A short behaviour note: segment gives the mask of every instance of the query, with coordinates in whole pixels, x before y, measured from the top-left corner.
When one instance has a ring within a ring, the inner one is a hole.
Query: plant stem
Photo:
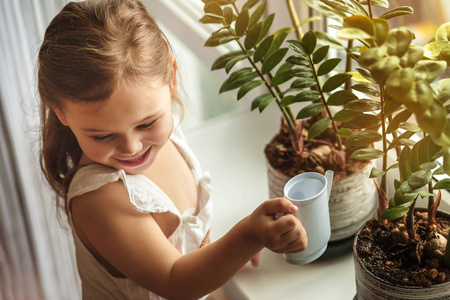
[[[405,224],[408,234],[409,238],[413,240],[414,238],[415,240],[414,219],[414,213],[416,202],[418,197],[416,197],[413,202],[410,206],[406,217],[406,224]]]
[[[382,85],[380,85],[380,90],[381,110],[380,115],[381,119],[382,131],[382,136],[383,150],[384,156],[383,154],[382,170],[386,172],[383,176],[382,174],[381,183],[381,187],[388,195],[387,186],[387,181],[386,183],[387,175],[387,157],[388,159],[387,152],[387,147],[386,128],[385,123],[384,102],[385,97],[384,93],[384,89]]]
[[[373,15],[372,8],[371,0],[368,0],[367,3],[369,11],[369,15],[370,19],[373,19]]]
[[[351,71],[352,69],[352,60],[350,56],[350,51],[353,46],[353,40],[351,39],[349,40],[348,40],[346,52],[346,60],[345,71],[346,73]],[[351,86],[352,80],[350,80],[346,82],[344,86],[344,89],[349,91],[351,88]]]
[[[303,32],[300,23],[294,4],[292,0],[286,0],[290,14],[291,20],[296,32],[297,38],[299,40],[301,40],[303,36]]]

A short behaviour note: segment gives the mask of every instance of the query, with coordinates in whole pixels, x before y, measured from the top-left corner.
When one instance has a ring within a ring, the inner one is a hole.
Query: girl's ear
[[[174,57],[173,59],[173,66],[172,73],[173,71],[172,77],[172,81],[170,85],[171,98],[175,97],[175,96],[177,92],[177,63]]]
[[[64,115],[61,110],[55,108],[54,110],[53,108],[53,110],[60,121],[64,126],[68,126],[68,123]]]

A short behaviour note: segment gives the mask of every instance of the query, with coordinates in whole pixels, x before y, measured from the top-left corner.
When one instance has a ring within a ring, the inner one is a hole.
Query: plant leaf
[[[403,180],[407,180],[407,179],[411,174],[411,168],[409,163],[411,154],[411,149],[408,147],[404,147],[401,152],[399,159],[399,168],[401,177]]]
[[[347,128],[354,129],[360,129],[377,126],[381,123],[380,119],[376,116],[368,114],[358,114],[351,117],[348,121],[347,120],[343,126]]]
[[[233,57],[231,60],[229,60],[225,67],[226,74],[227,72],[228,74],[230,70],[240,61],[244,60],[248,56],[244,54]]]
[[[389,19],[400,16],[409,14],[413,14],[414,12],[413,8],[409,6],[399,6],[382,14],[379,18]]]
[[[327,60],[320,65],[317,72],[317,75],[320,76],[327,74],[333,70],[339,63],[342,60],[339,58],[333,58]]]
[[[221,93],[235,89],[241,87],[241,86],[259,76],[254,68],[242,68],[244,69],[237,70],[230,74],[229,78],[224,81],[220,89],[219,93]]]
[[[293,88],[299,88],[299,89],[303,88],[307,88],[315,86],[317,83],[315,79],[311,78],[302,78],[298,79],[295,79],[297,80],[293,81],[290,87]]]
[[[245,83],[239,90],[237,96],[237,100],[239,100],[243,97],[249,92],[265,83],[261,80],[256,80]]]
[[[366,94],[371,95],[375,97],[379,97],[380,95],[380,91],[367,84],[356,84],[352,86],[352,89],[363,93]]]
[[[249,28],[247,35],[244,41],[244,46],[246,50],[248,50],[254,47],[258,41],[259,39],[262,28],[262,23],[260,22]]]
[[[339,129],[337,134],[342,137],[345,138],[346,138],[353,134],[353,133],[354,132],[349,129],[345,128],[341,128]]]
[[[348,110],[343,109],[339,111],[334,115],[333,119],[338,122],[345,122],[358,113],[352,111],[348,111]]]
[[[322,45],[328,45],[333,48],[340,50],[346,50],[346,47],[337,39],[329,34],[325,33],[327,32],[318,31],[314,31],[314,33],[318,40],[318,43]]]
[[[349,146],[366,146],[378,141],[382,139],[382,135],[375,131],[369,130],[365,130],[363,131],[359,131],[354,133],[350,136],[347,138],[346,145]]]
[[[404,215],[409,211],[409,206],[401,206],[399,207],[388,208],[386,209],[381,213],[380,219],[385,220],[391,220],[400,218]]]
[[[384,156],[384,154],[382,150],[376,149],[359,149],[355,151],[354,151],[350,157],[351,158],[361,160],[370,160],[379,158]]]
[[[399,127],[400,123],[405,122],[409,119],[412,114],[411,112],[407,110],[403,110],[403,111],[397,114],[390,122],[386,130],[386,133],[390,134],[397,130]]]
[[[329,78],[324,84],[322,88],[322,91],[327,93],[330,92],[340,86],[346,82],[351,79],[352,75],[343,73],[339,73]]]
[[[317,64],[323,60],[327,55],[329,50],[329,46],[322,46],[313,53],[313,63],[316,64]]]
[[[431,181],[432,175],[430,171],[429,171],[420,170],[415,172],[410,175],[407,181],[410,187],[414,190],[419,189],[426,185]]]
[[[315,138],[317,136],[327,129],[331,124],[332,122],[330,119],[326,118],[325,119],[321,119],[314,123],[310,128],[308,132],[308,140]]]
[[[251,27],[258,23],[258,22],[262,16],[266,8],[268,2],[264,1],[257,7],[251,15],[249,21],[249,27]]]
[[[382,107],[381,106],[380,102],[374,100],[366,99],[356,99],[358,100],[353,100],[345,104],[344,107],[345,109],[358,112],[365,112],[378,110]]]
[[[293,98],[294,100],[294,95],[288,95],[284,96],[281,100],[280,105],[281,107],[285,107],[291,104],[292,104]]]
[[[302,119],[310,117],[317,115],[323,111],[325,107],[323,104],[319,103],[314,103],[305,107],[300,110],[296,117],[296,119]]]
[[[305,33],[302,39],[302,42],[306,47],[305,51],[306,49],[307,54],[311,55],[314,51],[317,43],[317,39],[313,32],[311,31],[309,31]]]
[[[290,49],[302,55],[308,55],[307,51],[307,47],[301,41],[295,40],[289,40],[286,42]]]
[[[262,74],[266,74],[268,73],[274,68],[282,61],[288,50],[288,48],[280,48],[269,55],[264,62],[261,70]]]
[[[236,35],[241,36],[244,34],[248,27],[249,23],[249,13],[248,9],[244,9],[246,10],[241,11],[241,13],[237,16],[235,26]]]
[[[371,172],[369,176],[369,178],[376,178],[382,176],[387,173],[384,171],[376,169],[378,168],[373,167],[371,170]]]
[[[251,110],[257,109],[258,107],[260,112],[272,102],[275,100],[271,93],[267,93],[260,95],[257,97],[252,101]]]
[[[257,47],[253,56],[254,62],[258,62],[262,59],[263,59],[266,54],[267,54],[269,49],[271,46],[275,36],[271,35],[267,37],[257,46]]]
[[[314,101],[320,99],[321,97],[320,93],[318,91],[314,90],[305,90],[298,93],[298,94],[294,96],[293,103],[300,102],[310,101]]]
[[[433,186],[433,190],[440,189],[450,189],[450,178],[445,178],[439,181]]]
[[[233,51],[220,56],[215,60],[212,66],[211,70],[217,70],[223,68],[225,68],[226,64],[232,59],[243,54],[244,53],[240,50],[236,50],[238,51]]]
[[[419,61],[415,67],[414,66],[415,77],[419,80],[424,80],[430,83],[434,81],[437,78],[443,73],[447,66],[447,63],[444,61]]]
[[[337,91],[329,96],[327,100],[327,104],[331,106],[337,106],[344,105],[350,101],[358,99],[358,98],[355,94],[348,90],[339,90],[341,91]]]

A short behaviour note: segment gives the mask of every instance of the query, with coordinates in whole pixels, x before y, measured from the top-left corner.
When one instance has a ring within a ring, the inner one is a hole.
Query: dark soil
[[[307,129],[310,125],[306,123],[303,132],[304,145],[302,155],[298,155],[293,149],[288,129],[286,125],[282,123],[280,130],[266,146],[265,150],[265,154],[271,166],[286,175],[292,177],[298,174],[306,172],[318,172],[324,174],[326,170],[334,170],[334,180],[339,180],[362,171],[366,167],[369,162],[360,160],[350,159],[350,155],[359,148],[355,147],[347,147],[344,152],[345,158],[345,163],[340,166],[337,155],[331,155],[324,159],[310,154],[312,150],[324,145],[333,148],[334,154],[337,153],[338,144],[334,132],[330,128],[313,140],[307,141]],[[342,142],[345,143],[345,138]]]
[[[384,221],[371,220],[361,231],[358,237],[356,245],[356,250],[364,267],[374,275],[390,283],[399,285],[412,286],[429,286],[450,281],[450,269],[444,266],[443,257],[438,255],[428,256],[423,249],[426,240],[435,235],[426,230],[425,221],[427,217],[427,213],[416,212],[415,218],[418,225],[417,232],[418,241],[407,240],[403,242],[393,242],[396,238],[393,232],[395,228],[403,227],[402,220]],[[438,212],[436,219],[436,232],[447,238],[450,227],[450,220],[444,217]]]

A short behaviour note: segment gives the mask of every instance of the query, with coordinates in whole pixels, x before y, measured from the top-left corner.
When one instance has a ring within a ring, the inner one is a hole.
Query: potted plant
[[[217,28],[206,42],[206,46],[218,46],[232,42],[239,48],[219,57],[212,66],[213,70],[224,69],[229,75],[221,87],[220,93],[237,89],[237,100],[242,99],[254,89],[264,87],[263,91],[252,100],[251,108],[263,112],[267,106],[273,103],[278,106],[282,119],[279,132],[268,144],[265,149],[268,167],[269,191],[271,197],[283,196],[282,187],[290,178],[301,172],[312,171],[323,173],[330,168],[336,173],[329,204],[332,233],[330,241],[352,241],[354,235],[367,220],[375,215],[377,192],[373,181],[368,178],[372,167],[370,162],[351,158],[352,153],[362,147],[380,140],[382,135],[366,129],[379,125],[377,117],[363,114],[363,112],[379,109],[379,103],[370,99],[360,99],[354,92],[378,96],[378,91],[365,84],[367,80],[351,69],[351,60],[355,50],[351,41],[344,45],[339,39],[324,32],[302,32],[301,26],[316,19],[310,18],[301,23],[291,0],[285,2],[292,21],[292,27],[271,30],[275,13],[263,18],[267,2],[256,0],[249,0],[238,8],[235,0],[203,0],[205,15],[200,22],[217,24]],[[320,5],[313,1],[304,2],[325,15],[342,23],[345,16],[361,13],[369,14],[360,3],[347,7],[344,13],[332,6]],[[338,71],[341,58],[326,58],[331,47],[341,51],[345,59],[345,70]],[[298,103],[308,103],[296,112],[294,110]],[[286,40],[290,33],[295,34],[296,39]],[[411,12],[406,10],[392,16]]]
[[[354,252],[357,293],[355,299],[448,299],[450,292],[450,247],[447,241],[450,229],[450,214],[438,211],[442,189],[450,189],[450,135],[449,107],[444,105],[450,98],[450,79],[440,77],[450,63],[450,23],[441,25],[429,43],[423,47],[413,45],[414,33],[407,28],[390,29],[390,25],[383,17],[375,18],[371,15],[357,15],[345,18],[339,34],[340,38],[357,39],[364,45],[354,57],[361,67],[358,72],[379,90],[380,112],[375,115],[379,120],[382,139],[380,149],[359,149],[351,155],[358,159],[371,159],[382,156],[382,170],[374,168],[371,173],[371,178],[382,177],[378,185],[379,203],[376,217],[368,222],[355,237]],[[393,179],[394,192],[389,198],[387,174],[398,169],[399,177]],[[428,206],[424,209],[416,209],[418,198],[428,198]],[[432,185],[432,174],[446,175],[443,179]],[[443,157],[443,165],[438,168],[435,161]],[[391,166],[388,158],[391,153],[394,157]],[[440,190],[435,199],[434,190]]]

